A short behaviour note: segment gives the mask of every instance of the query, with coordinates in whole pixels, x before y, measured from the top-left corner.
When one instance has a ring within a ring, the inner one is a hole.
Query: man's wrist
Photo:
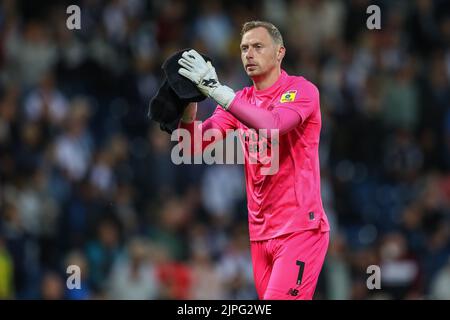
[[[180,121],[185,124],[190,124],[194,122],[195,120],[195,118],[187,118],[187,119],[182,117]]]
[[[228,109],[235,97],[235,95],[234,90],[226,86],[222,85],[220,85],[220,86],[211,91],[209,96],[217,102],[224,110],[228,110]]]

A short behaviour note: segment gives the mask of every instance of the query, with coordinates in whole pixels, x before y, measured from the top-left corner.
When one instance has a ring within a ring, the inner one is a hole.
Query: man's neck
[[[278,79],[281,74],[281,68],[276,68],[271,72],[265,75],[263,75],[259,77],[252,78],[253,83],[255,88],[258,90],[263,90],[268,88],[274,84]]]

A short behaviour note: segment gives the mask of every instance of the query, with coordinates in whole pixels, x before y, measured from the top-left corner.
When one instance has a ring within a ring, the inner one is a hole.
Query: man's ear
[[[286,50],[284,46],[280,46],[278,49],[277,56],[277,61],[280,62],[282,61],[285,55]]]

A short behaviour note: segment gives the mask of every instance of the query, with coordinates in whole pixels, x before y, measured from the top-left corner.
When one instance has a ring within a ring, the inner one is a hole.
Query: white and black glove
[[[210,62],[206,62],[198,52],[192,49],[183,53],[178,62],[181,67],[178,71],[178,73],[192,81],[204,95],[213,99],[226,110],[234,99],[235,95],[234,91],[230,88],[224,85],[221,85],[216,74],[215,69]]]

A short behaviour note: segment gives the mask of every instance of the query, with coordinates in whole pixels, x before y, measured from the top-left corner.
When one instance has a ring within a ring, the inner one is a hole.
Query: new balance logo
[[[217,82],[215,79],[207,79],[202,81],[202,85],[212,88],[216,86]]]
[[[293,296],[297,296],[299,292],[299,290],[297,289],[290,288],[288,292],[286,293],[289,295]]]

